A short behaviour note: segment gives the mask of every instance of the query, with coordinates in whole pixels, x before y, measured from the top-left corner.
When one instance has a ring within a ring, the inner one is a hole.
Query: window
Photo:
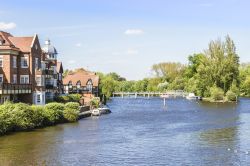
[[[3,83],[3,74],[0,74],[0,84]]]
[[[16,84],[17,82],[17,75],[15,73],[13,76],[13,84]]]
[[[39,59],[37,58],[35,58],[35,68],[38,69],[39,67]]]
[[[0,67],[3,67],[3,56],[0,56]]]
[[[91,78],[89,81],[88,79],[87,86],[87,90],[90,92],[92,92],[93,84]]]
[[[17,68],[17,57],[15,56],[13,56],[13,68]]]
[[[35,99],[37,99],[37,103],[40,103],[41,101],[41,94],[37,94],[37,98]]]
[[[21,75],[20,78],[20,84],[29,84],[29,75]]]
[[[43,77],[39,76],[36,76],[36,80],[37,86],[41,86],[42,85],[42,81],[41,78]]]
[[[21,67],[24,68],[28,68],[28,57],[21,57]]]
[[[81,81],[78,81],[76,85],[79,90],[81,87]]]

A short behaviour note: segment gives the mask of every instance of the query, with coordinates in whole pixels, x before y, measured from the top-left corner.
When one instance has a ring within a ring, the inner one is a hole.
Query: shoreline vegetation
[[[195,95],[200,96],[207,101],[212,102],[237,102],[239,97],[250,97],[250,63],[240,64],[240,59],[236,51],[236,47],[233,40],[228,36],[226,36],[224,42],[220,39],[212,41],[208,44],[208,48],[203,52],[188,56],[188,64],[182,64],[178,62],[166,62],[155,64],[151,67],[152,77],[136,81],[128,81],[116,73],[103,74],[102,72],[97,73],[100,77],[100,92],[108,98],[111,98],[113,92],[164,92],[168,90],[183,90],[190,93],[195,93]]]
[[[75,102],[69,102],[65,104],[53,102],[49,103],[44,106],[33,105],[29,105],[24,103],[18,103],[6,102],[0,106],[0,136],[9,133],[20,131],[29,131],[37,128],[41,128],[49,126],[53,126],[58,124],[74,122],[78,121],[79,115],[79,103]]]

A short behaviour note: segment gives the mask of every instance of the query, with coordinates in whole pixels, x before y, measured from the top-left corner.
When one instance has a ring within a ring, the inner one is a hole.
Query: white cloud
[[[143,35],[145,33],[144,30],[140,29],[128,29],[123,33],[126,35]]]
[[[16,27],[16,24],[12,22],[8,23],[2,22],[0,22],[0,30],[8,30],[12,29]]]
[[[127,52],[127,54],[132,55],[136,55],[140,52],[138,50],[134,49],[128,49]]]
[[[78,47],[82,47],[82,43],[78,43],[74,46]]]

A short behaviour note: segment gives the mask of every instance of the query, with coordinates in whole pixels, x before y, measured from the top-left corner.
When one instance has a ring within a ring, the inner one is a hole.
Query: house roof
[[[34,41],[37,36],[37,35],[30,37],[14,37],[9,33],[2,31],[0,31],[0,37],[6,42],[2,45],[0,45],[0,48],[3,49],[11,49],[18,50],[24,52],[30,52],[31,48],[33,45]]]
[[[16,48],[17,47],[23,52],[30,52],[32,45],[34,37],[9,37],[9,39],[13,44],[13,46],[14,44]]]
[[[65,85],[69,83],[71,81],[73,86],[75,86],[79,80],[81,83],[81,85],[87,85],[87,82],[90,80],[92,80],[93,86],[98,86],[99,84],[99,76],[96,75],[96,73],[91,72],[81,69],[76,71],[72,73],[71,73],[66,76],[65,77],[63,80],[63,84]]]

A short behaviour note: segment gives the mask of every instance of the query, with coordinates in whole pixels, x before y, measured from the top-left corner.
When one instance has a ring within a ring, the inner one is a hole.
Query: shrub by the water
[[[35,121],[36,115],[35,116],[35,111],[33,111],[29,105],[22,103],[16,103],[18,104],[14,104],[14,108],[11,112],[11,117],[13,121],[13,123],[15,130],[21,130],[32,129],[36,127]]]
[[[214,86],[210,88],[210,98],[214,101],[219,101],[224,99],[224,91],[222,89],[215,86]]]
[[[79,104],[75,102],[70,102],[66,104],[58,103],[50,103],[44,106],[32,105],[32,106],[27,104],[21,103],[16,103],[16,104],[9,102],[7,102],[1,105],[0,106],[0,135],[7,133],[7,132],[25,130],[30,130],[35,128],[40,127],[51,125],[53,125],[67,121],[70,122],[74,122],[78,120],[79,112]]]
[[[31,108],[34,112],[34,122],[36,125],[36,127],[41,127],[45,125],[46,125],[46,120],[44,108],[43,106],[36,105],[32,105]]]
[[[63,113],[64,119],[65,119],[70,122],[74,122],[78,120],[79,114],[79,103],[74,102],[70,102],[65,104],[65,108]]]
[[[48,124],[52,124],[59,123],[63,121],[63,114],[64,108],[64,104],[60,103],[50,103],[45,106],[44,114],[47,120]]]
[[[13,124],[11,116],[11,110],[14,109],[14,104],[10,103],[11,102],[7,102],[3,105],[0,105],[0,135],[12,130],[13,128]]]
[[[226,93],[226,97],[228,101],[236,101],[237,100],[237,96],[236,93],[235,93],[230,90]]]

